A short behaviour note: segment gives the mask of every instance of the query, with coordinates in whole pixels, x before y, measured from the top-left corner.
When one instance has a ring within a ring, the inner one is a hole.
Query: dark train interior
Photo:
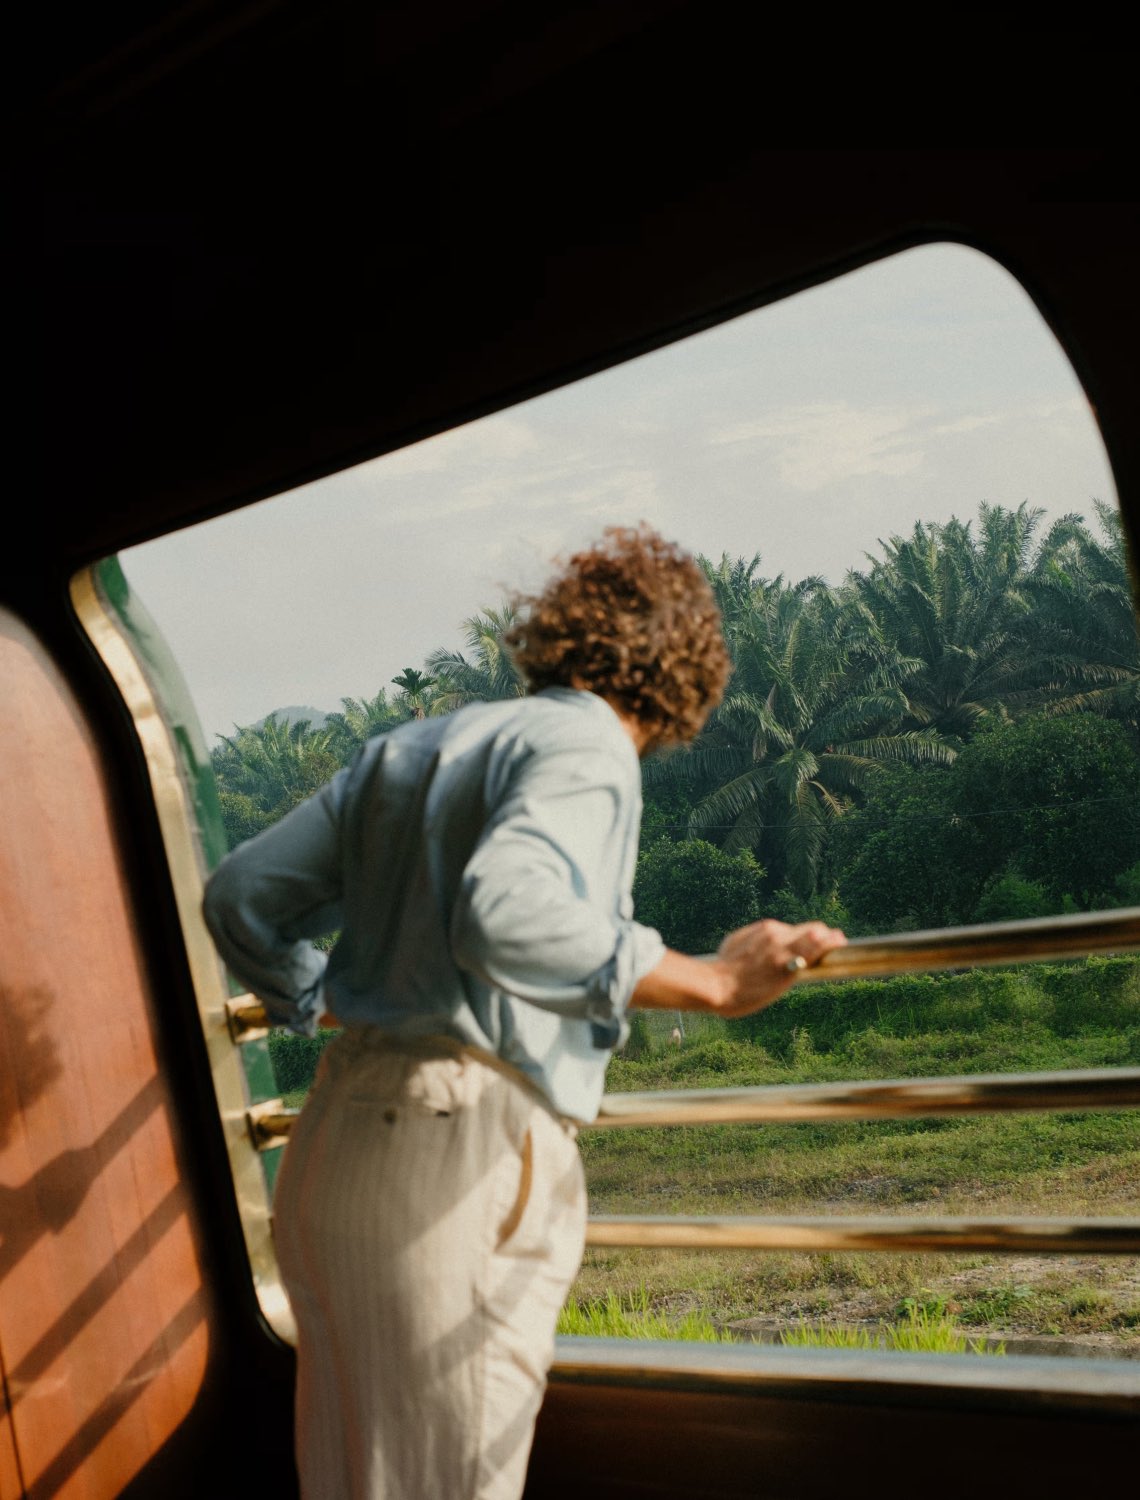
[[[14,360],[11,441],[31,459],[13,489],[2,585],[3,993],[0,1017],[0,1496],[293,1495],[291,1350],[266,1324],[252,1283],[168,853],[137,721],[75,616],[71,579],[101,558],[490,412],[913,245],[950,239],[985,251],[1019,279],[1064,348],[1092,400],[1135,551],[1140,545],[1138,226],[1132,151],[1119,135],[1086,147],[798,147],[793,101],[811,92],[770,66],[745,86],[756,45],[734,8],[693,3],[367,5],[355,0],[194,0],[45,15],[15,83],[6,167]],[[1089,1380],[1063,1363],[990,1388],[891,1361],[739,1361],[728,1380],[682,1357],[637,1352],[568,1358],[554,1378],[540,1422],[527,1496],[832,1496],[870,1492],[1065,1494],[1135,1457],[1137,1385]]]

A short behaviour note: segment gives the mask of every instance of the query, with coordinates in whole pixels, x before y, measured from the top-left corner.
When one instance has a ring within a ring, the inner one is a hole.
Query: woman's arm
[[[794,925],[765,919],[735,931],[726,938],[715,956],[709,959],[693,958],[668,948],[656,966],[640,979],[629,1002],[635,1008],[704,1011],[730,1019],[759,1011],[780,997],[794,982],[801,959],[805,967],[816,963],[824,954],[846,943],[843,933],[818,922]]]

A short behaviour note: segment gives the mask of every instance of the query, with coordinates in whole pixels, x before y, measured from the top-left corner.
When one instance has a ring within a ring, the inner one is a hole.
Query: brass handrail
[[[795,984],[891,976],[900,973],[1078,958],[1091,955],[1140,951],[1140,907],[1112,911],[1077,914],[856,939],[798,975]],[[263,1005],[249,995],[228,1003],[230,1032],[239,1043],[265,1035],[269,1022]]]
[[[819,1120],[949,1116],[1008,1112],[1102,1110],[1140,1107],[1140,1067],[1006,1075],[981,1075],[886,1081],[666,1091],[606,1095],[593,1128]],[[248,1110],[252,1140],[262,1150],[284,1143],[299,1112],[274,1099]]]
[[[635,1092],[606,1094],[592,1128],[916,1117],[936,1117],[1016,1111],[1051,1111],[1100,1110],[1140,1107],[1140,1068],[1074,1070],[1006,1075],[991,1074],[880,1081]]]
[[[821,962],[800,972],[797,983],[879,977],[908,972],[1078,958],[1092,955],[1140,950],[1140,907],[907,933],[878,938],[859,938],[825,955]]]
[[[852,1216],[834,1215],[795,1217],[701,1216],[592,1216],[587,1223],[586,1245],[613,1248],[640,1247],[708,1250],[741,1249],[809,1252],[864,1251],[893,1251],[1082,1254],[1140,1254],[1140,1218],[1007,1218]]]
[[[889,1399],[913,1402],[918,1391],[945,1412],[966,1408],[1036,1413],[1055,1420],[1060,1415],[1080,1409],[1102,1419],[1115,1415],[1134,1426],[1140,1407],[1140,1361],[1125,1359],[1079,1359],[1018,1355],[1004,1359],[956,1359],[879,1349],[832,1349],[747,1343],[647,1341],[560,1335],[550,1376],[551,1386],[603,1386],[615,1390],[763,1395],[768,1392],[785,1399],[791,1394],[865,1404]]]

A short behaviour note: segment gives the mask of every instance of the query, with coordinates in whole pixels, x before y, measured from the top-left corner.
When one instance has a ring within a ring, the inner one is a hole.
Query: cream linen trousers
[[[560,1119],[524,1079],[497,1059],[446,1038],[392,1039],[371,1027],[355,1026],[325,1050],[316,1084],[290,1138],[276,1188],[275,1231],[279,1262],[298,1330],[297,1449],[302,1500],[515,1500],[522,1494],[533,1430],[553,1353],[556,1318],[581,1261],[587,1204],[575,1129]]]

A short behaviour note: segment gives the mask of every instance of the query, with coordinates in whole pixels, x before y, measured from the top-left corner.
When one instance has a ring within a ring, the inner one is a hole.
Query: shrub
[[[338,1033],[332,1030],[322,1031],[315,1037],[303,1037],[284,1030],[274,1030],[269,1036],[269,1054],[278,1090],[282,1095],[307,1089],[311,1085],[322,1052]]]
[[[1067,965],[1032,965],[1017,969],[974,970],[950,975],[903,975],[880,981],[857,981],[805,986],[786,995],[778,1005],[729,1024],[729,1033],[762,1043],[773,1055],[789,1059],[796,1031],[808,1032],[817,1053],[849,1049],[862,1034],[874,1031],[874,1046],[890,1038],[950,1033],[990,1037],[1000,1024],[1014,1025],[1027,1034],[1034,1026],[1063,1037],[1094,1030],[1128,1033],[1140,1027],[1140,964],[1133,958],[1094,958]]]
[[[651,1056],[653,1050],[647,1017],[642,1011],[636,1010],[629,1014],[629,1034],[622,1050],[625,1056],[633,1061],[642,1060]]]
[[[637,920],[657,928],[670,946],[688,954],[714,952],[727,933],[761,917],[763,871],[749,851],[731,855],[701,840],[672,841],[662,838],[639,857],[633,892]]]
[[[983,923],[1041,917],[1053,914],[1054,904],[1044,886],[1039,882],[1026,880],[1014,872],[1009,872],[988,882],[971,918],[974,922]]]

